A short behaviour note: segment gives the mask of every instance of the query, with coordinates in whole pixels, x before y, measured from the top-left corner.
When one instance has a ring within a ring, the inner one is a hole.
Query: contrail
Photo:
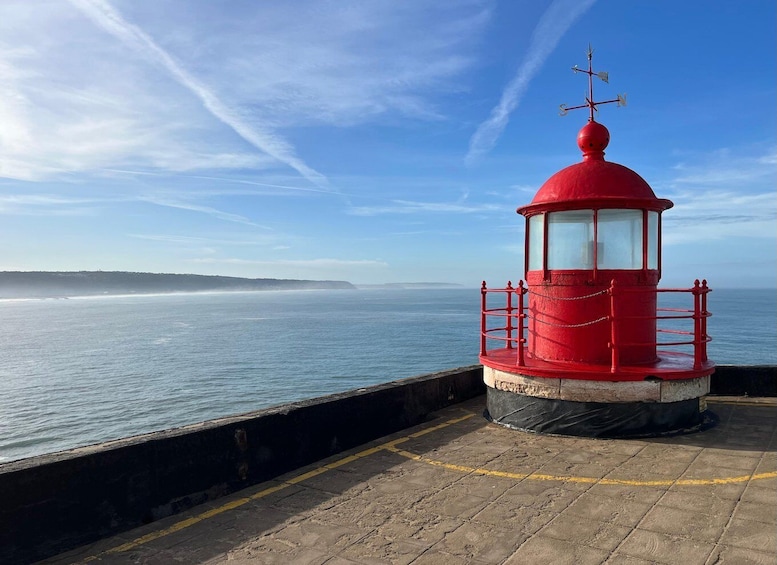
[[[561,38],[576,20],[594,4],[595,0],[555,0],[544,13],[533,33],[528,52],[518,72],[503,91],[499,104],[493,108],[489,118],[480,125],[470,140],[469,150],[464,161],[469,165],[473,164],[478,158],[492,149],[509,121],[510,115],[518,105],[530,82],[550,54],[555,48]]]
[[[255,147],[294,169],[311,182],[323,188],[329,184],[326,177],[308,166],[296,156],[294,149],[291,145],[271,132],[247,125],[211,91],[185,70],[163,49],[159,46],[141,29],[125,20],[106,0],[69,0],[96,24],[132,48],[148,57],[163,67],[182,85],[200,99],[206,109],[215,117],[235,131],[242,138]]]

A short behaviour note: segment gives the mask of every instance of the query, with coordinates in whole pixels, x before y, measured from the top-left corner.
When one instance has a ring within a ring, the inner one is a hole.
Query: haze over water
[[[0,300],[0,463],[16,459],[224,416],[478,362],[480,294],[476,288],[439,290],[275,291],[244,293],[161,295],[40,300]],[[774,290],[724,290],[710,294],[710,358],[719,364],[777,364],[777,302]],[[666,301],[682,300],[681,307],[690,307],[690,296],[668,295]]]

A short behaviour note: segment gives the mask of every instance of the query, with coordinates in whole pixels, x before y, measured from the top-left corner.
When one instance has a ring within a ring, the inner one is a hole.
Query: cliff
[[[126,294],[170,293],[177,292],[288,290],[329,289],[356,289],[351,283],[344,281],[324,281],[258,278],[253,279],[247,278],[185,274],[168,274],[124,272],[81,271],[79,272],[0,272],[0,298],[36,298]]]

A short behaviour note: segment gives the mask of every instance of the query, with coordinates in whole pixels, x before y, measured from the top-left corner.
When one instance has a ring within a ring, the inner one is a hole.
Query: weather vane
[[[616,99],[596,102],[593,97],[593,77],[596,76],[604,82],[608,83],[608,72],[594,72],[592,69],[592,60],[593,50],[589,44],[587,55],[588,63],[588,69],[581,69],[576,65],[571,69],[576,73],[581,72],[588,75],[589,89],[585,104],[568,108],[565,104],[561,104],[559,108],[559,114],[562,116],[566,115],[568,111],[583,108],[589,108],[590,114],[589,121],[594,121],[594,112],[599,110],[596,106],[609,103],[617,103],[618,106],[626,106],[626,94],[619,94]]]

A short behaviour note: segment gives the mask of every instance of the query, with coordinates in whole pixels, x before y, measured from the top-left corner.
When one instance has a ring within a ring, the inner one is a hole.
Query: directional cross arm
[[[603,71],[595,72],[592,68],[592,60],[593,50],[590,45],[587,53],[588,63],[588,69],[582,69],[576,66],[571,69],[576,73],[581,72],[588,75],[589,89],[588,95],[585,99],[587,103],[577,106],[569,107],[564,104],[560,104],[560,115],[566,115],[567,111],[584,108],[589,108],[590,114],[589,120],[593,122],[594,116],[594,112],[598,111],[597,106],[610,103],[617,103],[618,106],[626,106],[626,98],[625,94],[619,94],[616,99],[601,101],[595,101],[593,95],[593,77],[595,76],[606,83],[610,82],[608,73]]]

